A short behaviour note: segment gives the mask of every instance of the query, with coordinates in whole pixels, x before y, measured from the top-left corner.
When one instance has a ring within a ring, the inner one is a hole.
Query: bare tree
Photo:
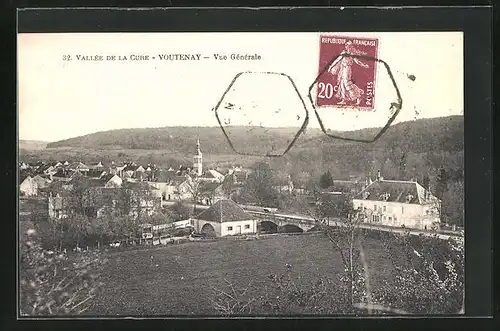
[[[249,290],[251,286],[251,282],[245,287],[241,289],[236,289],[233,283],[224,278],[225,286],[228,290],[223,290],[216,287],[212,287],[212,298],[210,298],[212,307],[220,314],[224,316],[243,315],[248,315],[252,313],[252,305],[255,300],[255,297],[249,297]]]
[[[196,213],[196,206],[200,198],[201,194],[202,185],[200,180],[198,179],[200,178],[193,178],[189,176],[188,177],[186,182],[186,186],[192,198],[193,208],[192,215],[194,216]]]

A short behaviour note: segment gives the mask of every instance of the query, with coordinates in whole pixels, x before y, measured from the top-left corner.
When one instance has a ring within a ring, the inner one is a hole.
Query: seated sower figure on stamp
[[[332,75],[337,76],[336,92],[335,96],[342,100],[337,104],[346,104],[346,101],[352,101],[356,100],[356,105],[360,104],[364,91],[353,82],[352,77],[352,65],[356,64],[364,68],[369,68],[369,66],[357,58],[348,56],[343,56],[344,54],[355,55],[366,55],[367,53],[361,51],[352,46],[352,41],[347,41],[345,47],[345,48],[340,55],[330,66],[328,70]]]

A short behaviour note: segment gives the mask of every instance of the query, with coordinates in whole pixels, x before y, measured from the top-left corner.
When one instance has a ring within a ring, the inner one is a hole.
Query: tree
[[[209,201],[208,202],[208,204],[212,205],[216,196],[216,192],[217,186],[212,183],[202,183],[200,186],[200,193],[199,195],[201,199]]]
[[[296,174],[292,175],[292,180],[296,187],[304,189],[304,188],[308,188],[307,187],[310,182],[312,178],[310,177],[312,177],[310,173],[302,171]]]
[[[230,198],[236,191],[233,187],[234,181],[234,174],[226,175],[222,183],[222,190],[226,196]]]
[[[178,201],[168,208],[172,216],[175,221],[182,220],[189,218],[189,217],[191,213],[191,209],[185,205],[182,201]]]
[[[366,285],[365,272],[367,272],[367,268],[362,245],[362,233],[360,230],[360,226],[362,219],[354,209],[352,203],[351,197],[345,196],[337,199],[333,199],[325,196],[321,198],[316,210],[312,211],[312,215],[316,220],[316,224],[327,236],[334,246],[334,248],[340,255],[344,268],[344,272],[340,279],[343,285],[343,292],[347,305],[347,309],[352,309],[355,304],[363,302],[366,300],[370,301],[369,293],[366,292]],[[323,222],[326,217],[329,220],[335,216],[335,226],[333,227],[328,223]]]
[[[460,226],[464,226],[464,182],[463,180],[451,181],[447,186],[446,189],[442,195],[441,210],[442,208],[442,219],[445,223]]]
[[[256,203],[262,206],[266,206],[273,207],[277,206],[277,196],[276,192],[273,188],[274,184],[274,176],[269,164],[264,162],[259,162],[254,167],[254,171],[249,175],[246,183],[244,186],[239,198],[247,202]]]
[[[398,178],[400,171],[396,165],[392,162],[390,158],[387,158],[384,163],[382,167],[382,175],[383,173],[384,177],[391,178]]]
[[[320,188],[325,189],[326,189],[332,186],[333,184],[333,178],[329,170],[327,172],[321,175],[319,182]]]
[[[394,313],[400,312],[422,314],[455,314],[464,312],[464,252],[463,237],[450,238],[446,242],[436,237],[414,237],[408,232],[404,234],[386,233],[380,236],[382,242],[392,263],[396,276],[389,280],[385,280],[381,286],[374,293],[374,301],[384,307],[383,311]]]
[[[69,216],[66,220],[69,227],[69,233],[72,237],[74,243],[77,249],[80,247],[81,240],[87,238],[88,232],[88,228],[91,224],[90,219],[84,215],[74,213]]]
[[[422,184],[423,182],[423,187],[427,190],[429,190],[430,184],[430,179],[428,175],[426,173],[423,178]]]
[[[202,191],[202,184],[199,178],[193,178],[189,176],[188,177],[186,182],[186,186],[191,196],[193,205],[192,214],[193,217],[196,213],[196,206],[198,202],[200,199]]]
[[[401,157],[399,161],[399,178],[404,179],[406,176],[406,168],[407,156],[406,152],[402,152]]]
[[[442,166],[438,169],[438,174],[436,180],[436,184],[435,195],[440,199],[442,199],[443,195],[446,190],[447,183],[448,179],[448,175],[446,169]]]

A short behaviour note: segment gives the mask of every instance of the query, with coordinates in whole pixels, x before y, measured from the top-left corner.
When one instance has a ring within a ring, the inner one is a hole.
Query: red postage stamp
[[[323,72],[320,76],[317,82],[316,104],[320,107],[352,108],[362,110],[373,110],[375,103],[375,83],[378,51],[379,39],[325,35],[321,35],[320,39],[319,72]],[[335,57],[337,58],[329,65],[328,64]],[[323,71],[327,65],[327,70]]]

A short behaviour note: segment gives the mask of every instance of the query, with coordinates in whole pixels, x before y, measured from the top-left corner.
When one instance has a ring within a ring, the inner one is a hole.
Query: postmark
[[[378,57],[379,40],[375,38],[352,37],[331,35],[320,35],[319,68],[320,76],[317,82],[316,99],[316,107],[349,108],[359,110],[372,111],[375,107],[377,62],[369,59]],[[327,70],[324,69],[328,66]]]

